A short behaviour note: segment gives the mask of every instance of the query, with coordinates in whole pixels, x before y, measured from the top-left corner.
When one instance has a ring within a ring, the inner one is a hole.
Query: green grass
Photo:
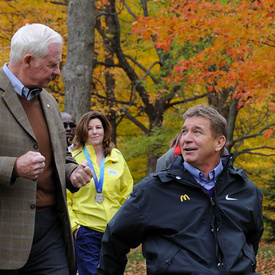
[[[133,248],[127,256],[128,260],[127,266],[126,264],[125,274],[133,274],[138,275],[146,274],[146,267],[145,260],[142,255],[141,248],[141,246],[137,247],[139,248],[134,249]]]
[[[257,272],[261,274],[275,275],[275,243],[267,243],[261,242],[260,244],[258,253],[257,258]]]
[[[269,244],[271,245],[266,244],[265,246],[261,247],[260,246],[259,252],[259,256],[261,256],[266,259],[274,259],[275,255],[275,244]]]

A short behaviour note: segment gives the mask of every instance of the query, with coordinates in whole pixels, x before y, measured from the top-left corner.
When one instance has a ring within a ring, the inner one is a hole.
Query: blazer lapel
[[[17,94],[8,78],[6,76],[3,70],[1,68],[0,74],[1,84],[3,84],[0,88],[4,90],[3,97],[2,97],[10,111],[16,119],[21,126],[35,139],[36,139],[31,126],[20,101]]]

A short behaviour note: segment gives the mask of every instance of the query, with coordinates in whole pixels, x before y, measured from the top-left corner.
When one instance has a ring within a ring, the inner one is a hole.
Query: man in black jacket
[[[244,171],[236,169],[232,164],[232,155],[224,155],[224,146],[226,142],[227,128],[226,120],[213,108],[203,105],[198,105],[188,110],[184,115],[185,120],[182,128],[180,141],[181,154],[177,156],[169,167],[163,171],[149,176],[136,185],[133,192],[107,226],[102,242],[101,259],[97,274],[123,274],[127,260],[126,255],[130,249],[136,247],[142,242],[143,255],[146,259],[147,267],[147,274],[175,274],[204,275],[255,274],[258,245],[263,232],[262,203],[262,195],[258,187],[248,179]]]

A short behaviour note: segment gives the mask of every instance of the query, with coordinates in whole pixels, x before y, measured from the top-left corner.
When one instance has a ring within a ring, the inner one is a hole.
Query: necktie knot
[[[38,95],[42,90],[42,88],[32,88],[30,89],[26,87],[23,87],[22,91],[22,95],[27,99],[29,100]]]

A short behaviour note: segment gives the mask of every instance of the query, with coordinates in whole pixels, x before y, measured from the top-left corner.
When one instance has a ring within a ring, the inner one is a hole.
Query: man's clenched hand
[[[88,161],[86,160],[84,160],[72,173],[70,176],[70,180],[72,184],[75,188],[80,188],[90,182],[93,176],[93,173],[89,166]]]
[[[16,177],[20,177],[30,179],[37,179],[39,175],[43,172],[45,165],[45,157],[43,156],[38,152],[28,151],[30,152],[28,152],[21,156],[16,160],[14,169]]]

